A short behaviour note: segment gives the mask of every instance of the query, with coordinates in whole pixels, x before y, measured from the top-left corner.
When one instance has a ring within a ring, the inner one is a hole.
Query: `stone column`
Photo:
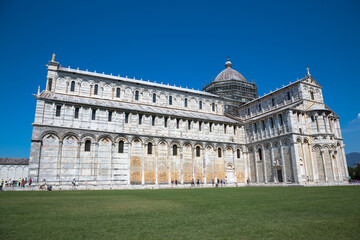
[[[194,181],[195,184],[195,171],[194,160],[194,156],[195,146],[194,148],[191,144],[192,154],[192,178]]]
[[[128,169],[127,184],[130,185],[131,183],[131,177],[130,179],[131,173],[131,142],[128,142]]]
[[[61,167],[62,155],[62,151],[63,141],[60,140],[59,143],[58,154],[57,169],[57,173],[56,180],[60,185],[61,181]]]
[[[346,178],[347,178],[346,180],[350,179],[349,178],[349,175],[347,165],[345,151],[344,149],[345,145],[344,145],[340,148],[341,150],[342,158],[344,166],[344,170]]]
[[[273,172],[274,180],[272,180],[276,183],[278,182],[277,171],[278,170],[274,167],[275,163],[274,165],[275,160],[274,162],[273,148],[274,147],[270,146],[270,150],[271,164]]]
[[[327,183],[328,181],[328,174],[326,170],[326,167],[324,157],[324,150],[321,150],[320,153],[321,157],[324,170],[325,180]]]
[[[155,145],[155,183],[157,186],[158,182],[158,151],[157,147],[158,149],[158,145],[159,144]]]
[[[311,145],[309,142],[308,146],[309,148],[309,152],[311,159],[311,160],[313,167],[313,178],[314,182],[317,181],[319,181],[319,177],[317,165],[315,161],[317,161],[316,158],[316,156],[314,156],[314,153],[312,149],[311,150]]]
[[[257,165],[258,160],[258,156],[257,151],[258,150],[254,149],[254,157],[255,167],[255,171],[256,177],[255,175],[256,183],[259,183],[258,166]]]
[[[31,140],[31,146],[29,164],[29,168],[28,166],[29,172],[28,174],[30,178],[31,177],[34,182],[39,182],[40,170],[41,155],[42,141],[40,140]]]
[[[295,147],[295,143],[290,143],[291,158],[290,162],[292,166],[290,166],[291,171],[293,172],[293,176],[295,183],[299,183],[301,178],[300,172],[298,171],[299,161],[298,163],[298,159],[299,158],[295,157],[300,155]]]
[[[113,167],[114,163],[113,165],[114,158],[114,154],[116,150],[115,147],[115,143],[112,143],[111,146],[112,146],[111,151],[111,156],[110,154],[111,158],[110,169],[111,169],[110,172],[111,174],[110,179],[111,183],[110,181],[111,186],[113,184],[114,176],[114,171]]]
[[[324,124],[325,132],[328,133],[327,122],[327,118],[325,114],[322,114],[323,120],[324,120]]]
[[[283,183],[284,181],[286,184],[287,180],[286,168],[287,166],[285,165],[285,161],[283,151],[283,147],[281,144],[280,149],[280,154],[282,165]]]
[[[247,152],[242,152],[241,150],[240,160],[242,156],[244,163],[244,173],[245,183],[249,177],[248,171],[249,167],[247,166],[249,166],[247,160]]]
[[[77,160],[76,158],[77,163],[76,172],[77,179],[80,183],[80,157],[81,145],[81,141],[78,141],[77,152]],[[79,139],[81,139],[80,137],[79,135]]]
[[[145,143],[142,143],[141,146],[142,147],[141,152],[141,170],[142,168],[141,173],[141,184],[143,185],[145,184],[144,175],[144,157],[146,149]]]
[[[266,166],[265,151],[264,145],[262,143],[262,152],[263,166],[264,182],[267,183],[267,175]]]
[[[334,182],[336,181],[336,176],[334,167],[332,157],[331,155],[332,151],[333,150],[329,149],[328,154],[329,154],[329,158],[331,165],[332,172],[333,176]]]
[[[183,173],[184,173],[183,166],[183,146],[184,148],[183,144],[182,147],[181,145],[179,149],[180,151],[180,168],[179,168],[180,170],[179,175],[181,184],[183,185],[184,184],[184,180]]]
[[[94,184],[98,184],[97,180],[98,170],[98,150],[99,146],[98,142],[93,144],[95,145],[95,151],[94,166],[94,179],[96,183]]]
[[[206,165],[207,159],[205,155],[205,147],[203,147],[202,150],[202,160],[203,158],[202,167],[203,178],[202,180],[205,186],[206,184],[207,186],[206,182],[207,184],[206,179]]]
[[[238,182],[237,177],[237,168],[236,159],[236,155],[237,153],[235,147],[233,150],[233,161],[234,169],[235,179],[235,183],[236,183]]]
[[[214,180],[217,184],[217,161],[216,148],[212,149],[214,150],[214,166],[215,176],[215,180]]]
[[[168,164],[168,183],[171,184],[171,157],[170,159],[171,153],[171,146],[169,143],[168,148],[167,160]]]
[[[301,147],[303,159],[303,164],[304,164],[303,168],[304,167],[306,179],[308,179],[308,173],[307,164],[308,160],[306,154],[306,152],[304,148],[304,144],[302,143],[301,142]]]

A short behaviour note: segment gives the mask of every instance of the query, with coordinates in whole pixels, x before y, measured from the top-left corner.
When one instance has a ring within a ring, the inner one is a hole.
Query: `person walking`
[[[20,177],[18,181],[18,186],[21,187],[21,185],[22,179]]]
[[[74,188],[76,185],[76,179],[74,178],[72,182],[72,187]]]
[[[30,176],[29,182],[29,186],[31,186],[32,182],[32,178]]]

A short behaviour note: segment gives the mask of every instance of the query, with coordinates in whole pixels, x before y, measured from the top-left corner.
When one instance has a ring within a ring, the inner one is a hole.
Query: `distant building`
[[[28,167],[29,163],[29,159],[27,158],[0,158],[0,180],[9,180],[9,179],[13,180],[17,180],[20,178],[24,178],[28,177],[29,171]]]
[[[61,67],[54,57],[48,64],[47,84],[45,90],[36,95],[37,103],[32,137],[29,173],[35,182],[45,179],[56,188],[70,184],[75,177],[80,185],[92,188],[120,188],[131,185],[156,185],[169,184],[176,180],[181,184],[188,184],[194,179],[207,184],[221,180],[231,183],[246,184],[247,180],[254,184],[276,184],[280,183],[313,184],[341,184],[347,181],[348,173],[338,116],[324,103],[320,84],[312,78],[309,72],[305,77],[297,81],[259,98],[256,83],[250,83],[239,73],[233,69],[230,61],[225,62],[226,69],[219,74],[215,80],[200,91],[111,75]]]

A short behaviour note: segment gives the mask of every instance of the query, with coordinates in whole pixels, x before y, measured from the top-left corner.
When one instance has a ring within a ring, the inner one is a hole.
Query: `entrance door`
[[[277,172],[278,180],[279,182],[283,182],[282,174],[282,170],[280,169],[278,169]]]

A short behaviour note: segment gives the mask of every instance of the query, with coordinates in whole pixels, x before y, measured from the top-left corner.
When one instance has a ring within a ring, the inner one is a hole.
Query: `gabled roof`
[[[0,158],[0,165],[29,165],[29,158],[7,158],[3,157],[5,158]]]

